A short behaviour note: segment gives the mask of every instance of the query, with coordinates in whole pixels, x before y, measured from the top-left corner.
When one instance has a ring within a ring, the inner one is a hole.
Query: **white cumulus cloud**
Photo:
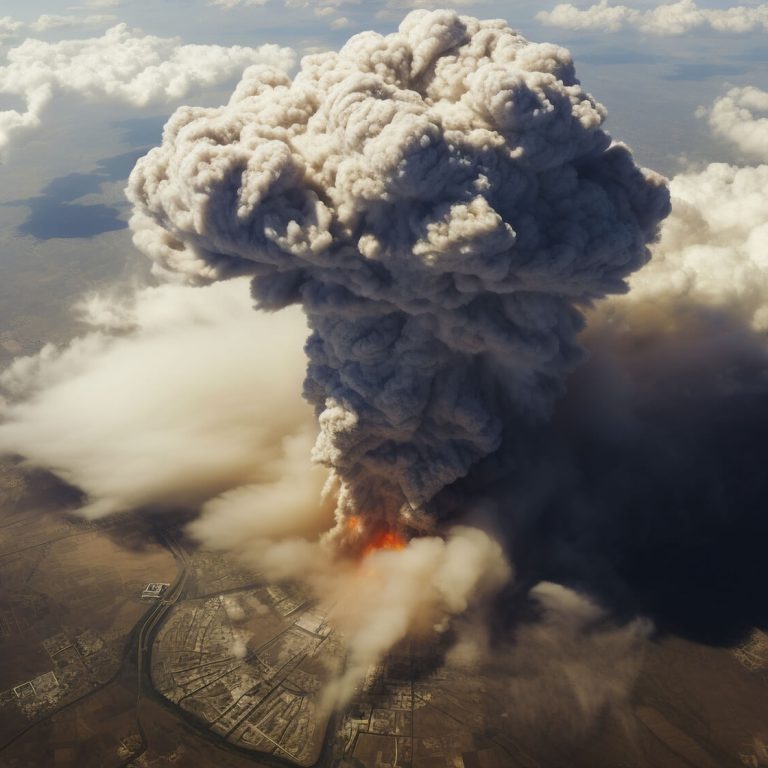
[[[703,307],[723,312],[758,332],[768,332],[768,92],[753,86],[731,88],[708,109],[700,108],[698,115],[707,116],[712,132],[733,144],[745,154],[763,160],[762,164],[741,166],[724,163],[712,163],[703,169],[680,173],[671,180],[672,213],[662,227],[660,241],[654,246],[652,261],[630,279],[630,293],[609,302],[616,308],[637,310],[652,307],[667,312],[673,307]]]
[[[0,113],[0,154],[7,147],[13,137],[24,130],[38,125],[45,107],[56,92],[73,93],[86,98],[114,100],[140,107],[153,103],[174,102],[196,89],[214,85],[238,74],[252,64],[269,64],[277,69],[288,70],[295,57],[290,49],[272,45],[255,48],[237,46],[227,47],[216,45],[185,45],[177,38],[163,38],[144,34],[120,23],[99,37],[59,41],[52,43],[30,38],[8,51],[6,65],[0,67],[0,93],[19,95],[27,102],[25,112],[11,110]]]
[[[629,295],[613,300],[616,306],[650,307],[667,305],[709,307],[737,316],[757,331],[768,331],[768,165],[738,167],[723,163],[712,163],[703,171],[678,174],[670,183],[673,203],[672,214],[663,226],[660,242],[655,246],[651,262],[631,279]]]
[[[741,152],[768,162],[768,92],[752,86],[731,88],[724,96],[717,99],[710,110],[700,110],[700,115],[708,114],[709,122],[715,134],[734,144]]]

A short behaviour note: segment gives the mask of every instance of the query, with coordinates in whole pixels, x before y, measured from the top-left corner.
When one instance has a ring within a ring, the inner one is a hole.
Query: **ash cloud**
[[[430,530],[433,520],[424,509],[432,497],[501,445],[500,414],[512,411],[524,418],[546,417],[566,375],[582,356],[576,337],[583,324],[580,310],[595,298],[625,290],[624,278],[648,260],[647,249],[670,205],[662,178],[635,166],[628,148],[613,142],[601,127],[606,111],[579,85],[569,53],[553,45],[530,43],[501,21],[484,22],[447,11],[415,11],[405,18],[398,32],[384,37],[370,31],[351,38],[341,51],[305,57],[294,80],[272,69],[250,69],[227,106],[216,109],[181,108],[167,123],[162,145],[138,162],[129,182],[136,244],[164,270],[179,271],[200,282],[251,274],[253,296],[264,311],[301,304],[311,329],[304,394],[318,416],[321,431],[312,454],[339,480],[336,538],[351,539],[345,517],[361,515],[367,535],[380,528]]]

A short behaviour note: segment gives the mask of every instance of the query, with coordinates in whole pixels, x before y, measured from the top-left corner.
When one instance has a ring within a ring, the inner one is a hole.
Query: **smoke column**
[[[138,162],[128,183],[135,243],[164,270],[181,272],[203,282],[250,274],[256,307],[269,311],[300,303],[311,327],[304,394],[317,413],[320,431],[312,457],[330,468],[338,486],[337,537],[353,542],[393,530],[430,529],[427,502],[501,444],[501,412],[527,418],[546,417],[567,373],[582,356],[575,337],[583,325],[581,310],[598,297],[626,291],[624,279],[648,260],[648,246],[669,209],[669,195],[661,177],[636,167],[629,151],[602,130],[606,112],[579,84],[569,52],[551,44],[531,44],[501,21],[481,21],[446,11],[414,11],[387,37],[369,31],[352,37],[340,51],[304,57],[295,78],[265,66],[249,67],[226,107],[179,109],[166,126],[162,144]]]

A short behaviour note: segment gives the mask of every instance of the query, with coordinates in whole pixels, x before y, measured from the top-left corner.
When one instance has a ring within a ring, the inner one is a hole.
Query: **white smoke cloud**
[[[709,28],[719,32],[740,33],[763,30],[768,32],[768,3],[754,6],[736,6],[725,9],[711,9],[699,7],[694,0],[681,0],[644,10],[625,5],[613,5],[607,0],[601,0],[596,4],[582,10],[570,3],[557,4],[551,11],[541,11],[535,16],[542,24],[576,30],[596,30],[614,32],[627,28],[635,28],[650,34],[663,35],[681,35],[698,28]]]
[[[481,529],[462,526],[449,531],[446,538],[424,537],[412,539],[403,550],[379,550],[365,558],[354,578],[338,582],[333,593],[337,601],[331,616],[350,647],[343,676],[326,693],[331,700],[344,701],[350,697],[371,666],[379,661],[399,641],[413,633],[440,633],[448,629],[452,617],[466,613],[470,606],[476,609],[511,579],[511,569],[498,543]]]
[[[701,117],[708,115],[709,123],[715,134],[732,143],[744,153],[768,162],[768,92],[752,86],[731,88],[725,95],[717,99],[709,110],[700,109],[698,113]]]
[[[32,465],[46,467],[88,494],[82,513],[91,517],[147,506],[197,506],[225,491],[244,485],[266,486],[277,509],[286,514],[277,493],[286,476],[293,478],[285,494],[313,496],[315,510],[326,473],[309,465],[307,452],[316,432],[310,409],[300,398],[300,383],[305,364],[301,349],[307,331],[299,311],[270,316],[253,312],[245,285],[241,281],[198,289],[171,285],[139,291],[133,302],[122,308],[113,301],[93,300],[85,309],[94,330],[62,350],[47,346],[38,355],[18,359],[0,376],[0,384],[10,398],[0,429],[0,452],[22,453]]]
[[[200,540],[215,548],[238,553],[245,557],[263,548],[264,542],[314,535],[325,532],[332,523],[333,498],[331,489],[327,485],[327,472],[308,461],[314,434],[308,429],[293,435],[288,434],[281,439],[279,451],[262,462],[260,481],[227,490],[204,505],[200,518],[190,528]],[[297,392],[300,386],[300,377],[292,383]]]
[[[176,38],[161,38],[130,30],[124,23],[108,30],[100,37],[50,43],[30,38],[8,51],[6,64],[0,67],[0,93],[22,96],[26,103],[25,111],[8,110],[0,113],[0,154],[21,131],[38,126],[45,108],[56,92],[74,93],[86,98],[113,100],[140,107],[150,104],[176,101],[196,89],[211,86],[239,74],[245,68],[256,63],[267,64],[285,71],[292,66],[294,59],[292,50],[272,45],[250,48],[238,46],[228,47],[213,45],[184,45]]]
[[[501,402],[508,398],[521,413],[545,414],[565,375],[581,355],[575,338],[582,322],[575,306],[607,293],[624,291],[623,278],[647,260],[647,246],[669,206],[662,178],[636,168],[627,149],[600,129],[606,112],[579,86],[568,51],[555,46],[531,44],[500,21],[484,22],[447,11],[415,11],[388,37],[369,32],[353,37],[340,51],[306,57],[295,79],[269,68],[250,68],[228,105],[214,110],[182,108],[169,120],[163,144],[138,163],[129,181],[136,244],[163,267],[204,281],[234,274],[254,274],[253,291],[260,306],[274,308],[301,302],[312,327],[305,395],[318,411],[321,431],[313,455],[339,476],[339,534],[349,538],[343,515],[364,514],[366,535],[378,527],[429,526],[420,506],[499,445]]]

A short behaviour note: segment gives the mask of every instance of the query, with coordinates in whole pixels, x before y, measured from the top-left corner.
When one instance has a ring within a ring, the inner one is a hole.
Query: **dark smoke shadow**
[[[22,517],[35,513],[56,513],[68,516],[71,511],[82,506],[84,496],[80,490],[64,482],[55,475],[45,470],[26,466],[21,456],[0,456],[0,518]]]
[[[187,525],[198,516],[196,510],[177,508],[139,508],[90,521],[77,512],[88,503],[87,496],[79,489],[67,483],[52,472],[27,465],[21,457],[3,456],[0,460],[0,525],[24,524],[24,521],[43,516],[66,523],[76,529],[99,531],[121,548],[136,553],[144,552],[159,545],[167,546],[168,535],[189,554],[199,548],[199,543],[186,533]],[[11,494],[6,486],[12,482],[15,493]]]
[[[605,326],[585,339],[592,358],[569,380],[569,389],[549,424],[532,427],[510,422],[503,451],[479,465],[440,500],[445,508],[458,509],[483,496],[495,503],[517,575],[517,595],[542,579],[559,582],[592,594],[621,622],[640,614],[652,618],[658,630],[709,644],[730,645],[744,638],[754,627],[768,627],[768,570],[765,566],[768,543],[768,357],[763,339],[726,316],[694,312],[679,319],[676,328],[625,333]],[[519,608],[508,594],[500,608],[503,620],[511,621]]]
[[[16,229],[19,234],[33,237],[40,241],[61,238],[90,238],[102,234],[127,228],[127,223],[122,217],[122,208],[98,203],[81,203],[75,202],[89,194],[99,194],[104,183],[120,181],[127,178],[137,159],[143,154],[144,150],[132,151],[99,161],[93,173],[71,173],[52,180],[37,196],[23,200],[14,200],[4,204],[10,207],[25,207],[29,209],[28,218]]]
[[[186,526],[197,517],[197,511],[186,509],[139,508],[120,514],[109,516],[102,521],[105,526],[105,532],[115,544],[132,552],[140,553],[159,544],[167,547],[168,537],[183,548],[185,552],[191,553],[199,549],[200,545],[186,533]]]

